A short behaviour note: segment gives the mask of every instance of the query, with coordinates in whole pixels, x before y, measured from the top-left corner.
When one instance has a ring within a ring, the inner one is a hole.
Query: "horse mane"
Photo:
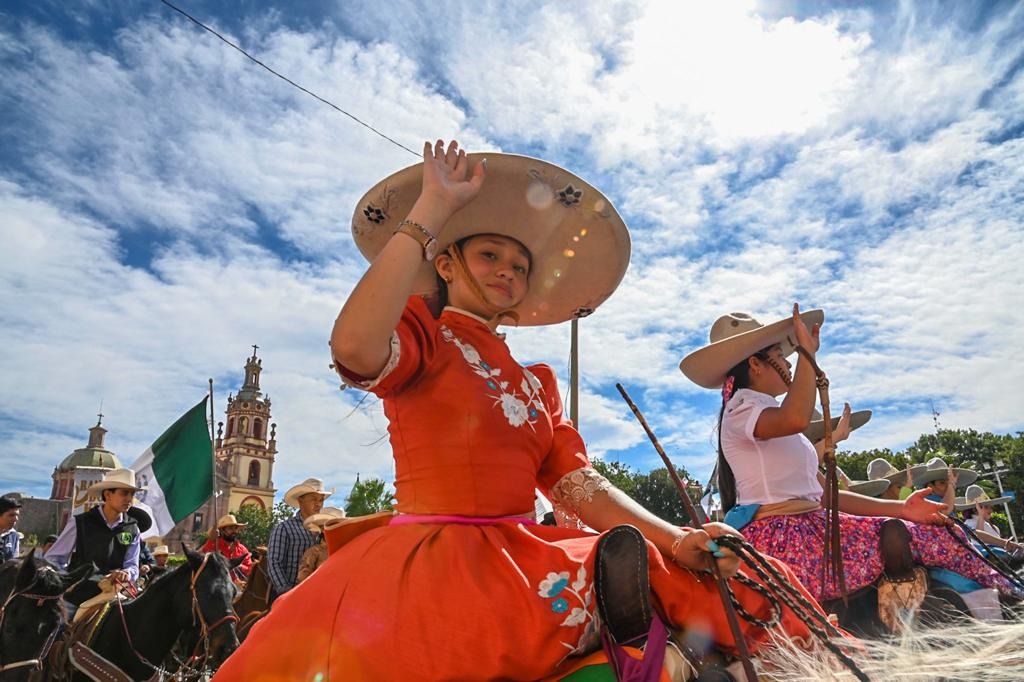
[[[1024,640],[1024,621],[1018,619],[1004,622],[973,622],[926,628],[909,628],[901,635],[885,640],[861,640],[862,649],[849,652],[863,672],[872,680],[916,680],[935,679],[992,682],[999,680],[1024,679],[1024,657],[1021,644]],[[763,680],[783,680],[806,679],[838,681],[854,680],[854,675],[819,645],[807,650],[781,635],[773,633],[775,642],[761,656],[762,669],[759,674]]]

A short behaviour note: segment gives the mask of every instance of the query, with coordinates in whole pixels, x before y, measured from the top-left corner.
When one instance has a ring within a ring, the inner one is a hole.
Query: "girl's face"
[[[468,270],[476,280],[488,300],[493,306],[503,310],[513,308],[522,301],[529,289],[528,279],[530,266],[529,252],[517,240],[497,235],[477,235],[462,244],[462,254]],[[485,310],[471,286],[462,276],[450,257],[443,256],[438,259],[437,268],[441,275],[450,281],[448,288],[450,304],[486,318],[492,316],[492,311]]]
[[[980,507],[980,515],[983,520],[987,521],[991,518],[993,509],[992,506],[984,505]]]
[[[940,496],[944,496],[947,491],[948,485],[948,479],[938,479],[940,480],[933,481],[930,486],[935,494]]]
[[[751,388],[758,391],[774,396],[778,396],[787,392],[792,378],[791,370],[792,366],[783,354],[781,346],[777,344],[766,350],[767,360],[756,356],[751,358]]]

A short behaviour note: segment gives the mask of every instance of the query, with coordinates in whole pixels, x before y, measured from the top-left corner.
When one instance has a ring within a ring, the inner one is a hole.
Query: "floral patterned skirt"
[[[839,591],[829,575],[822,585],[825,510],[818,510],[804,514],[768,517],[752,522],[742,530],[743,536],[760,551],[785,561],[794,571],[806,587],[821,601],[839,598]],[[976,552],[968,549],[951,537],[945,527],[904,522],[910,532],[912,554],[915,561],[925,566],[945,568],[973,580],[986,587],[994,587],[1007,594],[1014,594],[1013,586],[983,562]],[[884,571],[878,542],[880,530],[887,517],[860,517],[839,512],[844,574],[847,590],[851,592],[873,583]],[[953,531],[963,538],[963,531],[957,528]]]
[[[598,648],[593,572],[598,534],[567,528],[511,523],[476,525],[416,523],[383,527],[363,533],[331,555],[315,573],[275,602],[269,615],[256,624],[241,647],[218,670],[216,681],[311,680],[537,680],[570,667],[577,656]],[[677,568],[649,544],[650,578],[656,604],[672,626],[684,628],[692,634],[691,640],[730,651],[734,645],[713,579]],[[770,609],[760,595],[733,580],[732,589],[748,610],[764,619]],[[781,630],[793,637],[810,637],[806,627],[787,611],[782,618]],[[741,620],[747,638],[755,650],[769,633]],[[775,562],[793,584],[800,584],[788,567]]]

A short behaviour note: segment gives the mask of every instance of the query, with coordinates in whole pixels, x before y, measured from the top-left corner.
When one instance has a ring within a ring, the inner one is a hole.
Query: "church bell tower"
[[[255,505],[265,509],[272,508],[275,490],[272,478],[272,469],[276,453],[276,424],[271,423],[271,400],[260,392],[262,361],[257,355],[258,346],[253,345],[253,355],[245,363],[245,382],[236,395],[227,397],[226,430],[223,422],[219,422],[217,439],[215,444],[218,474],[218,489],[222,491],[221,501],[227,496],[226,511],[235,512],[242,506]],[[224,502],[219,502],[218,507],[224,512]]]

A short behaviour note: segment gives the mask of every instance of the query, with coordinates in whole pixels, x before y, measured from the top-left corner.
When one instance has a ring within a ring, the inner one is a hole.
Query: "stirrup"
[[[923,567],[918,566],[913,569],[910,577],[903,579],[892,579],[883,575],[878,584],[878,608],[879,618],[892,634],[902,629],[904,619],[912,618],[912,614],[919,609],[925,598],[928,586],[926,573]]]
[[[651,628],[652,612],[651,608],[647,548],[646,543],[640,531],[633,526],[623,525],[610,530],[598,540],[595,564],[594,583],[597,596],[597,607],[605,627],[615,644],[640,646]]]

